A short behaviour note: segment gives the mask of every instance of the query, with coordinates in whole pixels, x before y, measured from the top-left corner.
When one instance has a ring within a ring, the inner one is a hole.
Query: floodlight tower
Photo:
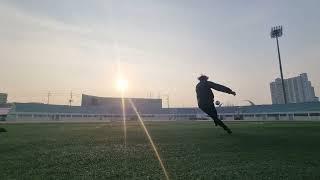
[[[270,32],[271,38],[276,38],[277,46],[278,55],[280,71],[282,83],[282,86],[284,98],[284,103],[287,104],[287,98],[285,88],[283,76],[282,67],[280,52],[278,38],[282,36],[283,32],[282,30],[283,30],[282,26],[276,26],[271,28],[271,34]]]

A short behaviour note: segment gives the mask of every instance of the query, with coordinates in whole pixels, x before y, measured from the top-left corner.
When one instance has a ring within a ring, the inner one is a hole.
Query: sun
[[[126,91],[128,88],[128,81],[125,79],[118,79],[117,82],[117,89],[122,92]]]

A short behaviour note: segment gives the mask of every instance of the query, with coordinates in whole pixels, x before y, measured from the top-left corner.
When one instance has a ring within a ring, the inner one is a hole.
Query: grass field
[[[213,126],[211,122],[148,122],[146,124],[163,160],[171,179],[303,179],[320,179],[320,123],[311,122],[307,123],[229,123],[235,134],[228,135],[221,129]],[[0,124],[0,127],[6,128],[8,132],[0,134],[0,179],[165,179],[161,168],[143,131],[137,122],[130,122],[127,128],[127,148],[124,147],[122,123],[87,123],[27,124]]]

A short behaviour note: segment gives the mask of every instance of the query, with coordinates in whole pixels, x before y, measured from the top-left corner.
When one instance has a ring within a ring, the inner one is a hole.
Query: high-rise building
[[[0,93],[0,104],[6,104],[7,102],[7,94],[5,93]]]
[[[319,101],[315,94],[315,91],[313,86],[312,86],[310,81],[309,81],[306,73],[303,73],[299,75],[300,76],[289,78],[284,80],[284,82],[287,98],[287,103],[291,103],[314,102]],[[284,104],[284,98],[281,80],[282,79],[278,78],[274,80],[276,81],[270,83],[270,87],[272,102],[272,104]]]

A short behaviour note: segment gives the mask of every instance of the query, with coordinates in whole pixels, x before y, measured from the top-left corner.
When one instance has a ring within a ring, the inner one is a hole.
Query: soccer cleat
[[[232,131],[229,129],[224,129],[226,130],[228,134],[232,134]]]
[[[223,126],[223,128],[228,134],[232,134],[231,128],[230,130],[227,126]]]

